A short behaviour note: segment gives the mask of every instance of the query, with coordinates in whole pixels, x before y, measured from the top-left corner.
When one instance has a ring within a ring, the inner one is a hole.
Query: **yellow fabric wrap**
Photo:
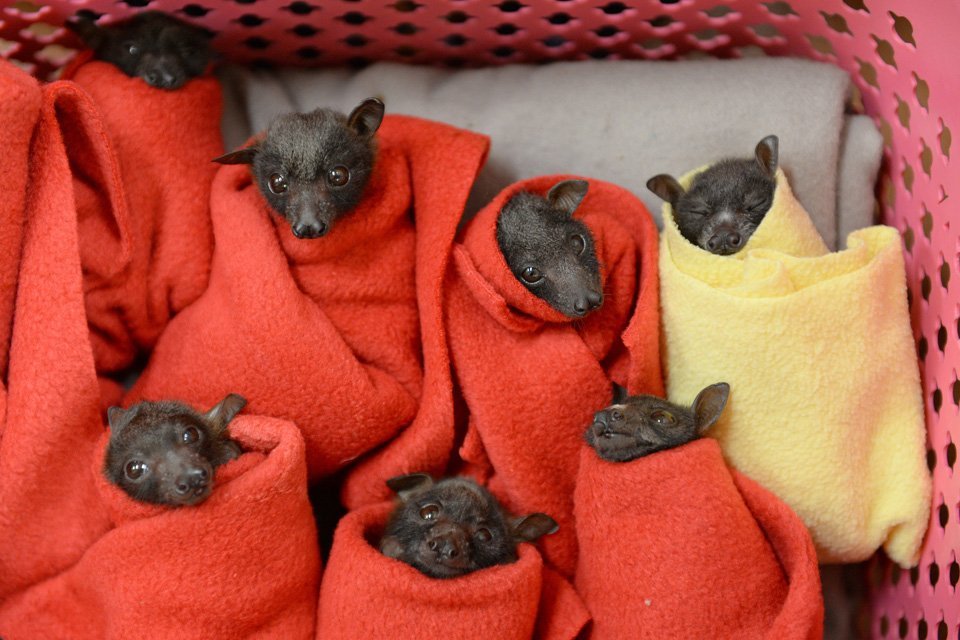
[[[882,545],[892,559],[904,567],[916,564],[930,509],[930,480],[925,464],[925,430],[921,388],[907,305],[904,267],[899,233],[891,227],[877,226],[850,233],[845,251],[830,253],[780,170],[772,208],[742,251],[730,256],[715,256],[688,242],[677,229],[670,204],[664,204],[660,267],[663,338],[669,400],[689,404],[704,386],[723,380],[731,385],[731,398],[722,418],[709,433],[719,441],[728,462],[784,499],[811,529],[821,562],[853,562],[865,559]],[[700,168],[679,180],[686,189]]]

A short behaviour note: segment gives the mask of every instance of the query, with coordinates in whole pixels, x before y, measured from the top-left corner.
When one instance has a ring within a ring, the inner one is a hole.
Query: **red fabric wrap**
[[[593,617],[592,638],[723,638],[814,639],[822,636],[823,606],[815,551],[809,534],[797,516],[776,497],[746,477],[726,467],[716,440],[703,439],[624,464],[602,461],[591,448],[583,444],[575,497],[579,556],[575,584]]]
[[[217,469],[212,496],[196,507],[172,508],[135,502],[101,475],[108,434],[99,439],[99,451],[85,473],[95,481],[99,499],[109,515],[111,530],[92,545],[72,568],[13,597],[0,606],[0,630],[8,640],[35,638],[128,638],[134,635],[160,639],[307,638],[313,637],[320,570],[313,515],[307,496],[303,439],[290,422],[256,416],[240,416],[231,423],[230,430],[248,453]]]
[[[104,426],[100,416],[100,395],[84,308],[79,235],[87,228],[104,230],[97,262],[88,267],[98,273],[115,273],[128,255],[124,235],[125,213],[118,169],[92,100],[72,83],[58,82],[44,86],[39,116],[31,144],[29,165],[30,187],[26,193],[24,234],[7,380],[7,405],[0,440],[0,599],[58,573],[77,562],[81,555],[110,525],[92,476],[77,471],[88,468]]]
[[[119,162],[128,211],[130,253],[119,271],[105,275],[98,269],[85,278],[84,286],[95,357],[99,371],[115,371],[130,365],[137,353],[151,349],[170,318],[199,297],[208,281],[213,245],[209,208],[211,182],[218,166],[210,161],[223,153],[220,124],[222,98],[218,80],[209,76],[193,79],[175,92],[150,87],[141,79],[128,77],[111,64],[95,61],[71,66],[66,75],[89,93],[97,106]],[[93,225],[81,225],[81,248],[85,264],[116,258],[104,256],[104,239],[115,231]]]
[[[14,303],[22,242],[25,197],[28,186],[28,162],[31,139],[40,112],[41,90],[36,80],[5,60],[0,59],[0,128],[3,132],[4,147],[0,159],[0,378],[6,377],[13,316]],[[4,393],[0,392],[0,415],[3,415]]]
[[[455,579],[434,579],[401,562],[382,555],[376,547],[393,504],[381,503],[355,510],[342,519],[337,529],[320,595],[317,639],[356,640],[439,637],[486,640],[490,638],[527,639],[532,637],[556,639],[574,638],[588,619],[585,609],[568,583],[543,565],[540,555],[532,545],[521,544],[518,562],[484,569]]]
[[[635,393],[663,394],[659,354],[657,231],[647,210],[634,195],[614,185],[591,179],[588,192],[574,215],[590,228],[601,265],[605,301],[602,308],[581,321],[571,320],[528,291],[510,271],[496,241],[496,222],[506,200],[522,190],[542,195],[565,176],[544,176],[515,184],[501,193],[470,222],[461,245],[457,246],[447,282],[446,319],[453,363],[470,414],[467,434],[460,452],[471,473],[488,481],[488,485],[513,513],[541,511],[553,516],[561,526],[558,533],[544,538],[541,546],[549,562],[570,576],[577,558],[572,498],[582,435],[594,412],[611,403],[611,379]]]
[[[408,127],[414,129],[422,144],[438,146],[455,156],[462,140],[479,138],[446,126],[410,118],[388,117],[381,126],[376,164],[362,200],[355,210],[337,221],[328,235],[318,240],[296,240],[288,224],[270,210],[245,166],[224,166],[215,177],[211,199],[216,246],[209,287],[199,300],[170,323],[129,399],[176,397],[201,406],[211,405],[228,392],[240,393],[249,400],[249,411],[293,420],[305,435],[310,478],[326,476],[390,438],[413,421],[423,394],[422,350],[416,290],[415,225],[422,207],[413,197],[418,188],[450,179],[466,188],[467,182],[442,163],[416,174],[411,171]],[[453,192],[442,213],[459,217],[454,208],[467,193]],[[425,400],[453,405],[432,389]],[[443,465],[448,450],[433,452]]]

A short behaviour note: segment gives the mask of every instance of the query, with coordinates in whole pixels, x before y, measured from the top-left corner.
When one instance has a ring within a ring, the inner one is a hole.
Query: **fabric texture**
[[[908,312],[901,242],[897,230],[879,225],[850,234],[845,251],[829,254],[792,192],[784,174],[779,172],[772,208],[742,251],[726,258],[707,253],[684,239],[672,219],[670,205],[664,207],[665,228],[661,241],[660,268],[667,389],[671,401],[688,404],[703,386],[722,380],[731,384],[730,404],[710,434],[718,439],[729,462],[788,503],[810,528],[822,562],[855,562],[867,558],[881,545],[893,560],[906,567],[916,563],[927,521],[931,488],[924,458],[925,429],[920,383]],[[680,181],[689,184],[693,173]]]
[[[330,105],[345,109],[371,95],[383,96],[391,112],[415,114],[486,133],[493,140],[493,152],[472,193],[467,211],[476,212],[509,184],[538,175],[568,173],[593,176],[624,186],[645,202],[660,226],[659,199],[644,186],[649,178],[662,172],[678,175],[698,165],[728,157],[751,157],[755,143],[767,134],[779,135],[782,164],[788,168],[795,189],[830,248],[839,241],[837,216],[843,229],[869,223],[875,197],[853,182],[838,182],[837,175],[868,176],[865,185],[874,186],[882,150],[872,143],[878,136],[875,125],[844,114],[850,77],[834,65],[797,59],[756,58],[740,60],[560,62],[548,65],[510,65],[471,70],[451,70],[387,63],[374,64],[360,71],[288,69],[265,72],[242,70],[224,74],[241,98],[242,113],[233,112],[224,135],[239,142],[281,113]]]
[[[150,87],[141,79],[128,77],[111,64],[97,61],[84,62],[84,55],[63,74],[88,93],[96,105],[117,158],[127,204],[130,253],[122,268],[106,280],[95,270],[84,280],[85,298],[98,372],[115,372],[130,366],[138,354],[150,351],[171,317],[198,298],[207,286],[213,247],[209,207],[211,182],[218,166],[210,161],[224,152],[219,127],[221,112],[221,87],[212,75],[194,79],[175,92]],[[84,263],[113,259],[103,255],[104,240],[113,230],[82,222],[80,239]]]
[[[590,617],[569,583],[545,566],[534,546],[522,543],[518,550],[519,559],[514,563],[487,568],[454,579],[435,579],[424,575],[414,568],[380,553],[377,547],[388,516],[393,507],[392,503],[379,503],[353,511],[340,521],[321,589],[318,613],[317,639],[366,640],[427,637],[431,636],[480,640],[490,638],[516,639],[573,640]]]
[[[590,638],[709,638],[789,640],[813,640],[822,636],[823,605],[815,552],[809,534],[798,517],[772,494],[739,473],[727,469],[716,441],[706,438],[625,463],[604,462],[588,445],[582,447],[575,499],[580,551],[575,584],[593,617]]]
[[[95,479],[100,502],[109,514],[110,530],[87,549],[78,562],[64,572],[13,597],[0,605],[0,631],[7,640],[42,638],[98,639],[125,638],[142,634],[151,638],[178,640],[185,638],[225,639],[246,638],[304,639],[314,637],[316,604],[321,572],[313,515],[307,495],[303,439],[293,424],[275,419],[242,415],[230,424],[229,431],[246,451],[240,458],[216,469],[212,495],[198,506],[173,508],[136,502],[106,480],[101,471],[108,438],[105,432],[98,442],[99,453],[81,473]]]
[[[660,368],[656,229],[644,205],[625,189],[592,179],[586,196],[573,215],[591,230],[599,259],[605,300],[601,308],[579,321],[568,318],[526,289],[508,267],[496,240],[496,226],[501,208],[514,195],[522,190],[541,195],[566,176],[545,176],[518,183],[503,191],[468,224],[462,242],[456,247],[446,286],[446,323],[454,368],[470,416],[460,454],[470,473],[484,481],[511,512],[545,512],[559,522],[560,530],[539,543],[550,564],[570,576],[577,558],[572,499],[581,437],[594,412],[610,404],[613,380],[634,393],[663,394]]]

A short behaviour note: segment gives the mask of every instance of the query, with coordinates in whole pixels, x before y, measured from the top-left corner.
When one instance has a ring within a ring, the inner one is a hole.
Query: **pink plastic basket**
[[[460,0],[442,3],[423,0],[74,0],[6,2],[0,17],[0,53],[40,77],[47,77],[73,55],[77,40],[61,26],[65,18],[79,10],[109,23],[146,8],[163,10],[217,31],[216,46],[234,61],[318,65],[362,64],[380,60],[471,66],[584,58],[672,58],[697,55],[737,57],[748,47],[758,47],[773,55],[801,56],[834,63],[852,74],[865,112],[872,116],[883,133],[885,158],[878,203],[883,220],[901,231],[905,244],[913,321],[925,392],[928,429],[928,462],[934,478],[934,500],[920,567],[906,573],[879,557],[871,565],[870,626],[873,637],[960,639],[960,600],[955,594],[960,577],[960,482],[954,474],[958,451],[953,439],[960,403],[960,239],[953,224],[960,228],[960,200],[949,195],[960,187],[956,162],[951,166],[952,131],[960,125],[960,84],[956,70],[960,49],[954,42],[960,29],[960,5],[953,0],[823,0],[719,1],[675,0]]]

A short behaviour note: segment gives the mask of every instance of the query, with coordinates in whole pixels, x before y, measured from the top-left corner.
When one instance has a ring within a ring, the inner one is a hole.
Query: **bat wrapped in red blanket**
[[[100,112],[119,163],[129,213],[130,257],[124,268],[108,280],[92,277],[85,280],[86,303],[98,371],[116,371],[129,366],[137,353],[151,350],[170,318],[199,297],[207,285],[213,248],[213,240],[209,209],[210,189],[217,166],[210,161],[223,152],[220,124],[222,98],[218,81],[210,75],[195,79],[173,92],[151,87],[139,78],[130,78],[110,63],[88,60],[88,53],[67,69],[63,77],[73,80],[91,96]],[[88,224],[82,227],[81,244],[85,259],[102,260],[104,237],[113,231]]]
[[[85,550],[109,528],[109,519],[101,501],[92,475],[87,472],[95,458],[97,441],[105,429],[100,414],[101,400],[83,301],[83,280],[117,273],[127,257],[125,210],[117,166],[94,104],[77,86],[63,81],[44,85],[29,155],[30,188],[26,190],[24,237],[18,277],[6,388],[6,408],[0,428],[0,600],[19,590],[53,576],[76,563]],[[81,268],[80,233],[91,227],[104,230],[95,260]]]
[[[290,422],[256,416],[239,416],[230,426],[230,433],[246,451],[239,459],[217,468],[212,495],[198,506],[173,508],[136,502],[104,478],[101,470],[108,437],[105,433],[98,444],[101,454],[75,473],[96,477],[99,497],[109,514],[112,529],[95,542],[74,565],[53,578],[21,592],[0,605],[0,633],[9,640],[36,638],[88,639],[143,637],[176,640],[185,638],[224,639],[255,637],[282,640],[314,637],[320,566],[315,527],[307,492],[302,436]]]
[[[485,156],[487,139],[443,125],[413,118],[387,116],[377,134],[379,152],[361,202],[321,239],[303,240],[294,237],[289,225],[269,208],[244,165],[228,165],[218,171],[210,198],[216,244],[209,285],[202,297],[170,322],[129,400],[175,397],[200,406],[234,391],[248,398],[250,412],[293,420],[304,434],[310,478],[326,476],[399,433],[428,401],[448,406],[452,417],[452,401],[442,387],[423,395],[424,357],[418,312],[417,285],[424,284],[426,297],[438,289],[441,262],[430,255],[442,257],[445,247],[422,247],[427,257],[418,256],[417,226],[446,220],[449,227],[459,218],[471,181]],[[444,464],[451,445],[425,447],[434,460],[422,466],[428,469]],[[452,418],[445,438],[452,442]],[[426,340],[437,340],[434,334],[425,332]]]
[[[657,230],[643,203],[625,189],[593,179],[574,216],[586,224],[594,238],[605,299],[602,307],[582,320],[568,318],[526,289],[510,270],[497,243],[496,228],[500,210],[511,197],[522,190],[541,195],[565,176],[546,176],[520,182],[504,190],[470,222],[461,244],[457,246],[446,284],[446,321],[454,369],[469,410],[468,430],[460,453],[471,473],[487,481],[489,487],[512,513],[545,512],[560,524],[559,532],[542,540],[540,546],[549,562],[569,576],[574,572],[576,544],[572,499],[583,432],[594,412],[610,404],[613,380],[634,393],[663,394],[659,349]]]
[[[710,638],[804,640],[822,637],[823,607],[816,555],[809,532],[789,507],[750,479],[726,467],[716,440],[706,438],[625,463],[604,462],[590,447],[583,445],[575,498],[579,555],[575,585],[593,616],[592,638]]]
[[[378,503],[350,512],[339,523],[321,589],[317,633],[318,640],[363,640],[432,637],[486,640],[490,638],[526,640],[532,637],[548,640],[573,639],[585,625],[589,616],[569,583],[545,566],[535,548],[525,543],[518,548],[519,559],[515,563],[487,568],[453,579],[430,578],[410,566],[381,554],[377,547],[393,503]]]

